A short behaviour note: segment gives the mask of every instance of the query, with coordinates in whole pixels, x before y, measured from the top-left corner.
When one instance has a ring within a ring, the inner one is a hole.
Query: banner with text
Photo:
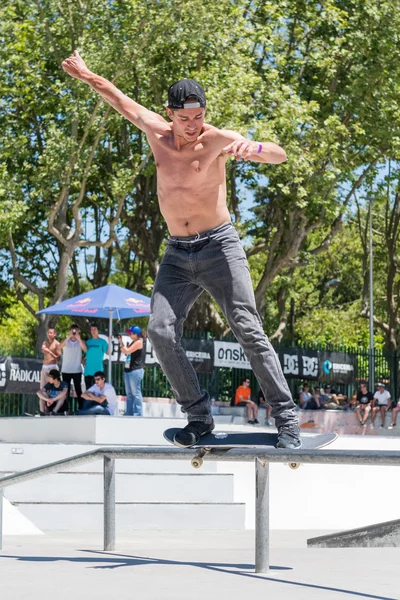
[[[357,376],[357,356],[345,353],[292,348],[276,350],[285,377],[290,378],[320,381],[328,383],[352,383]],[[187,356],[197,372],[202,373],[210,373],[213,367],[251,370],[250,364],[241,347],[237,342],[210,341],[183,338],[182,344]],[[157,358],[151,344],[147,340],[146,353],[146,365],[158,365]]]
[[[237,343],[232,342],[214,341],[214,367],[223,367],[245,369],[251,369],[250,364],[241,346]]]
[[[286,378],[296,378],[322,381],[326,383],[341,383],[345,384],[354,382],[357,376],[357,356],[340,352],[318,351],[299,349],[279,349],[278,354],[284,374]]]
[[[181,343],[186,355],[197,373],[209,373],[212,371],[214,364],[214,344],[212,341],[187,338],[182,338]],[[159,365],[156,354],[149,340],[146,341],[146,349],[145,366],[154,366]]]
[[[33,394],[39,390],[40,378],[40,373],[42,365],[42,361],[38,359],[25,358],[5,357],[0,356],[0,393],[28,393]]]

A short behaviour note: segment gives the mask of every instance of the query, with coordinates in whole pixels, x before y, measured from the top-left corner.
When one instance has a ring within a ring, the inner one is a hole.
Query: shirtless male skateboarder
[[[63,61],[62,67],[70,75],[88,84],[122,115],[146,134],[156,162],[160,210],[166,221],[171,236],[154,284],[148,333],[159,362],[171,385],[176,399],[188,417],[188,423],[175,437],[176,446],[189,447],[214,428],[209,395],[200,389],[197,376],[180,343],[184,322],[192,305],[204,290],[210,293],[221,308],[235,336],[241,345],[268,401],[278,430],[278,448],[297,448],[301,446],[298,419],[293,401],[276,354],[263,330],[256,306],[246,256],[230,217],[226,202],[226,185],[225,166],[229,156],[264,163],[279,164],[287,159],[284,150],[274,143],[248,140],[235,131],[222,130],[205,123],[206,99],[204,89],[196,82],[185,78],[169,87],[167,112],[170,122],[132,100],[107,80],[90,71],[76,50],[73,56]]]

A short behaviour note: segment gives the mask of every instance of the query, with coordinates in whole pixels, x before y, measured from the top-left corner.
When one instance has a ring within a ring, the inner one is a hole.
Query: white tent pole
[[[109,353],[108,372],[108,383],[112,384],[112,331],[112,319],[113,311],[111,308],[109,311],[109,349],[110,355]]]

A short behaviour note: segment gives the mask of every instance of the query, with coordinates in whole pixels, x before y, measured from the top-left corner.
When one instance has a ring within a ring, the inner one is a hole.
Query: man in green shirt
[[[90,328],[91,338],[86,343],[86,359],[84,371],[84,376],[86,389],[88,389],[94,385],[94,374],[98,371],[103,371],[103,366],[104,354],[109,354],[109,346],[108,342],[99,336],[99,330],[96,323],[91,323]]]

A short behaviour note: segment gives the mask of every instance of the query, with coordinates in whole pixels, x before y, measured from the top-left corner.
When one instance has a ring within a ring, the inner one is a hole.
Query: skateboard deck
[[[203,436],[197,444],[190,447],[193,449],[199,449],[198,454],[192,459],[191,463],[193,467],[198,468],[202,465],[204,456],[215,448],[216,449],[250,448],[265,447],[276,447],[278,440],[278,435],[274,433],[256,432],[227,432],[215,430]],[[328,445],[334,441],[337,437],[337,433],[327,433],[315,435],[301,435],[302,444],[301,449],[306,450],[318,449]],[[169,428],[163,432],[164,438],[169,442],[174,444],[174,436],[181,428]],[[288,465],[293,469],[298,467],[300,463],[294,462]]]

